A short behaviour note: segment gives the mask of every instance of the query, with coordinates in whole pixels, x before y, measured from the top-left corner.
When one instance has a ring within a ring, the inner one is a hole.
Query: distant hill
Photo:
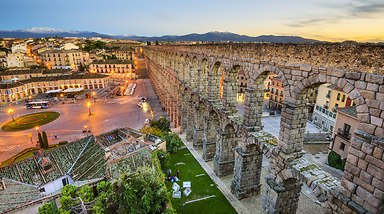
[[[302,37],[296,36],[285,36],[263,35],[254,37],[243,35],[236,34],[228,32],[210,32],[203,34],[196,34],[196,33],[179,36],[172,35],[168,35],[159,37],[131,37],[130,39],[146,41],[195,41],[218,42],[223,42],[227,41],[236,42],[271,42],[294,43],[308,43],[319,42],[321,41],[311,39],[307,39]]]
[[[85,38],[94,37],[105,37],[109,35],[100,34],[96,32],[80,31],[69,31],[61,30],[50,28],[43,27],[41,28],[32,28],[20,30],[14,30],[8,31],[4,30],[0,30],[0,37],[5,38],[32,38],[53,37],[87,37]]]
[[[245,35],[241,35],[228,32],[210,32],[202,34],[198,34],[194,33],[180,36],[174,35],[168,35],[157,37],[132,36],[120,35],[113,35],[103,34],[95,32],[83,31],[68,31],[50,28],[42,27],[36,27],[27,29],[19,30],[14,30],[10,31],[0,30],[0,37],[21,38],[30,38],[53,37],[83,37],[87,38],[92,37],[113,38],[118,39],[125,39],[145,41],[173,41],[177,42],[182,41],[194,41],[217,42],[267,42],[295,43],[309,43],[320,42],[317,40],[309,39],[297,36],[284,36],[264,35],[253,37]]]

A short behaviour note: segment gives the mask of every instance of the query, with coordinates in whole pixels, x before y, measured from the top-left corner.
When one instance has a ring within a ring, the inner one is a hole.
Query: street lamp
[[[36,125],[35,129],[37,133],[39,133],[38,129],[40,128],[37,126]]]
[[[13,122],[15,121],[13,115],[14,110],[12,109],[8,109],[8,114],[10,114]]]
[[[64,104],[64,100],[63,99],[64,95],[62,94],[60,94],[60,98],[62,102],[62,104]]]
[[[121,96],[124,96],[124,87],[122,85],[121,90]]]
[[[87,103],[89,114],[87,115],[91,116],[92,115],[90,107],[91,103],[89,102],[87,102]]]
[[[94,91],[93,90],[92,94],[94,101],[95,103],[96,101],[96,92]]]

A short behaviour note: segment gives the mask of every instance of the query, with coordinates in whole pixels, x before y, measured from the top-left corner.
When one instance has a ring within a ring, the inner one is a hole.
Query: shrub
[[[160,163],[160,166],[163,171],[168,164],[170,159],[170,156],[168,152],[164,152],[163,150],[158,150],[156,153],[156,155]]]
[[[341,156],[335,152],[333,151],[331,151],[328,155],[328,164],[333,167],[341,170],[344,170],[345,165],[346,161],[346,159],[341,159]]]
[[[61,141],[60,140],[59,145],[64,145],[68,143],[68,141]]]
[[[161,132],[165,133],[170,131],[170,120],[169,122],[166,118],[162,117],[161,117],[157,120],[152,120],[150,123],[150,127],[155,127],[161,130]]]
[[[164,138],[166,142],[166,148],[168,152],[172,153],[176,153],[179,148],[183,145],[183,143],[179,136],[176,134],[171,132],[164,135]]]
[[[47,202],[49,203],[46,203],[42,206],[38,208],[38,214],[55,214],[56,212],[55,207],[52,202]]]

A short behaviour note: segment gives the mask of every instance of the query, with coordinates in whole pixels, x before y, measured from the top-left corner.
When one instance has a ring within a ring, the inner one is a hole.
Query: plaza
[[[147,96],[147,91],[151,92],[150,84],[148,79],[140,79],[135,81],[137,85],[134,95],[121,97],[110,98],[106,92],[103,97],[98,97],[95,103],[93,99],[76,100],[76,103],[67,103],[63,104],[60,102],[52,103],[52,107],[46,110],[40,109],[26,109],[25,104],[21,103],[12,106],[15,118],[21,116],[32,113],[44,111],[56,111],[60,113],[60,117],[56,120],[43,126],[39,127],[39,131],[45,131],[49,137],[49,144],[58,143],[61,141],[72,141],[84,137],[83,131],[85,125],[92,133],[96,135],[121,127],[130,127],[134,129],[139,129],[143,127],[145,119],[152,118],[152,116],[149,108],[140,108],[137,104],[137,97],[142,96]],[[8,132],[0,131],[0,162],[6,160],[24,149],[35,146],[37,139],[37,133],[35,129],[15,132]],[[12,120],[5,107],[0,115],[0,120],[2,124],[10,120]],[[90,109],[92,114],[90,117],[87,105],[90,101]],[[32,134],[32,144],[28,134]],[[55,135],[57,138],[53,139]]]

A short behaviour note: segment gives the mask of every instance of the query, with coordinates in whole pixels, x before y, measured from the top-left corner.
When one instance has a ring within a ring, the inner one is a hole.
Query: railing
[[[347,132],[344,130],[340,128],[339,128],[337,132],[337,134],[347,140],[350,140],[351,136],[352,135],[348,132]]]

